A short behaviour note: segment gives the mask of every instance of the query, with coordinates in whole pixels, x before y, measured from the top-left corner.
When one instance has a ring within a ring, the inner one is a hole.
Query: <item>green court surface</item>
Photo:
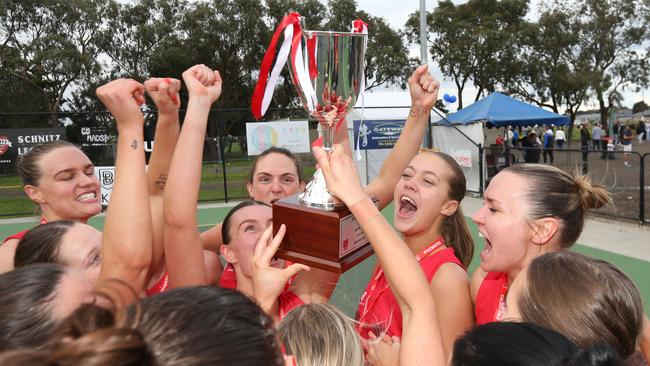
[[[375,263],[375,257],[372,256],[344,274],[339,281],[331,301],[350,316],[354,316],[358,303],[359,298],[370,278],[372,269]],[[646,313],[650,315],[650,272],[650,263],[645,261],[616,254],[576,244],[573,249],[579,252],[606,260],[620,268],[633,280],[638,287],[644,300]],[[221,222],[229,210],[226,206],[225,208],[205,208],[199,209],[198,216],[199,229],[203,231],[217,223]],[[470,273],[479,265],[479,254],[483,246],[483,240],[478,237],[478,232],[473,222],[467,218],[476,246],[474,258],[470,267]],[[29,223],[22,223],[18,224],[0,224],[0,239],[33,226]],[[93,226],[99,228],[103,227],[104,217],[92,218],[89,223]],[[383,212],[384,216],[392,223],[393,208],[390,204]]]

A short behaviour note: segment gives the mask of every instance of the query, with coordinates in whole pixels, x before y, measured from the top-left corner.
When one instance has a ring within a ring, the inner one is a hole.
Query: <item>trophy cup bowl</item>
[[[278,251],[278,257],[306,264],[330,271],[342,273],[373,253],[372,249],[355,219],[345,205],[328,192],[323,175],[319,168],[304,192],[275,202],[273,206],[274,232],[283,222],[288,227],[285,237]],[[336,127],[340,123],[345,123],[345,116],[355,106],[364,75],[364,59],[368,35],[360,33],[304,30],[299,55],[304,61],[304,71],[290,66],[291,76],[303,106],[312,117],[318,120],[322,130],[324,150],[331,151]]]

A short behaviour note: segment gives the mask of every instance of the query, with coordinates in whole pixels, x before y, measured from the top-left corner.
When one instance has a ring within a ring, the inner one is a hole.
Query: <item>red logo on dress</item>
[[[0,156],[7,152],[10,147],[12,147],[12,143],[9,140],[7,136],[0,136]]]

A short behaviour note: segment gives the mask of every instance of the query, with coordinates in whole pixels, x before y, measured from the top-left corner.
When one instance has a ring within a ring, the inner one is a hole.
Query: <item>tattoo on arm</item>
[[[138,144],[136,140],[134,138],[130,146],[133,150],[134,150],[138,148]]]
[[[155,188],[161,191],[164,190],[165,186],[166,186],[167,174],[161,173],[158,179],[159,180],[156,180],[154,184]]]
[[[407,116],[411,117],[415,117],[416,115],[416,114],[413,108],[412,107],[409,111],[409,115]]]

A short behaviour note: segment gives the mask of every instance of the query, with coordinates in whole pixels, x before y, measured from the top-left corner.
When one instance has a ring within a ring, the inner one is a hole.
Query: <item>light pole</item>
[[[428,64],[427,35],[427,23],[426,18],[427,14],[426,9],[426,0],[420,0],[420,44],[421,60],[422,64]],[[430,110],[428,114],[428,119],[426,133],[426,147],[430,149],[433,145],[432,137],[431,124],[431,114]]]

